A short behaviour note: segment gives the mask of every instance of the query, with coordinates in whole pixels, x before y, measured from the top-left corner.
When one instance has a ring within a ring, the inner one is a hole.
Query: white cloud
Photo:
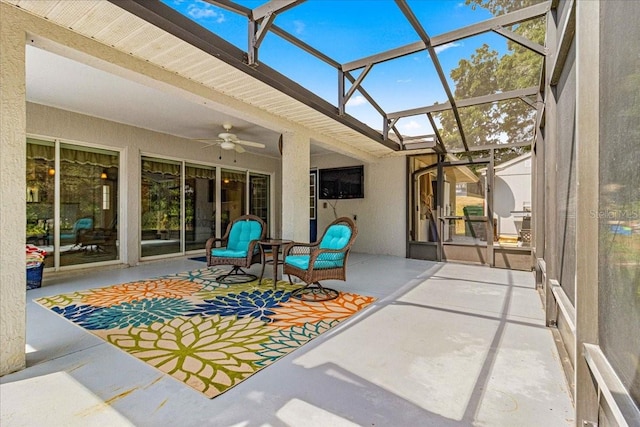
[[[216,10],[210,5],[201,1],[196,2],[198,3],[190,4],[187,9],[187,14],[195,20],[201,19],[202,20],[215,20],[216,23],[221,23],[225,21],[224,15]]]
[[[296,20],[293,22],[294,26],[294,30],[295,34],[300,35],[303,33],[306,27],[305,23],[304,22],[299,20]]]
[[[412,82],[412,79],[399,79],[395,81],[398,83],[403,84]]]
[[[403,130],[407,131],[421,129],[422,127],[423,126],[419,123],[413,120],[412,120],[404,124],[398,126]]]
[[[435,49],[434,49],[436,53],[441,53],[441,52],[450,48],[453,48],[462,46],[462,43],[458,43],[453,42],[435,47]]]
[[[347,105],[353,107],[365,104],[367,102],[365,98],[361,95],[351,97],[347,102]]]

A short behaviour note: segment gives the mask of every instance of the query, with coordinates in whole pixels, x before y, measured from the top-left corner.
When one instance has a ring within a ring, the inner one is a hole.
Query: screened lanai
[[[497,1],[433,2],[410,1],[382,2],[343,2],[285,1],[268,3],[219,1],[181,2],[168,0],[163,2],[113,2],[134,14],[313,109],[337,124],[320,123],[317,117],[295,115],[304,122],[336,133],[338,124],[358,134],[352,145],[377,157],[406,156],[408,160],[408,257],[421,259],[466,261],[519,269],[530,269],[531,220],[531,159],[529,154],[535,143],[542,103],[539,99],[545,54],[546,15],[550,8],[549,2],[530,1],[514,2]],[[226,87],[234,96],[289,117],[294,115],[268,92],[229,83]],[[511,182],[494,178],[494,168],[515,158],[522,158],[521,179]],[[213,80],[199,64],[199,55],[180,57],[180,69],[205,82]],[[166,50],[154,59],[174,66],[176,52]],[[497,184],[498,192],[490,191]]]
[[[534,137],[536,104],[544,57],[545,18],[550,3],[536,0],[515,2],[493,1],[440,2],[436,4],[406,1],[387,2],[347,1],[337,3],[316,1],[240,2],[210,0],[189,2],[167,0],[162,2],[118,1],[114,3],[261,81],[379,143],[382,147],[371,151],[379,157],[409,150],[411,154],[434,153],[454,153],[462,158],[475,157],[472,153],[479,151],[481,158],[490,149],[531,145]],[[257,105],[269,106],[269,93],[255,94],[248,89],[234,96],[250,99]],[[181,65],[186,71],[197,59],[182,54]],[[166,61],[176,56],[176,52],[162,52],[156,59]],[[200,78],[207,79],[206,70],[200,69]]]
[[[259,178],[263,188],[257,195],[273,236],[308,240],[314,219],[320,229],[337,214],[352,217],[360,229],[354,252],[403,258],[484,264],[491,273],[529,277],[543,304],[545,329],[552,332],[573,401],[576,425],[640,425],[640,299],[640,202],[638,92],[639,2],[554,0],[369,1],[85,0],[0,0],[2,27],[0,46],[2,118],[0,233],[3,374],[24,368],[25,313],[23,251],[26,211],[56,195],[33,226],[62,226],[64,214],[73,210],[65,194],[84,200],[78,211],[96,212],[93,222],[116,232],[99,244],[104,250],[77,252],[74,266],[55,259],[44,276],[61,277],[76,270],[141,265],[195,255],[205,238],[220,231],[232,212],[251,209],[252,179]],[[327,168],[355,167],[364,170],[364,198],[308,200],[323,189],[310,176]],[[176,214],[166,219],[175,229],[162,234],[164,214],[145,215],[145,188],[164,187],[175,197]],[[109,163],[85,163],[71,172],[87,185],[82,191],[60,192],[68,162],[64,156],[78,152],[109,154]],[[239,138],[265,146],[226,151],[219,145],[207,150],[200,141],[225,132],[228,123]],[[202,202],[208,216],[187,227],[188,203],[198,191],[212,195]],[[434,287],[446,293],[449,279],[474,282],[473,298],[487,293],[477,272],[461,277],[435,278]],[[48,151],[30,171],[20,160],[29,157],[24,141],[40,145]],[[62,258],[62,244],[76,222],[70,221],[48,241]],[[30,187],[29,178],[34,172],[47,185]],[[525,360],[524,371],[535,368],[535,360]],[[458,309],[454,300],[442,313]],[[426,293],[424,302],[431,305],[433,294]],[[438,264],[455,270],[456,263]]]

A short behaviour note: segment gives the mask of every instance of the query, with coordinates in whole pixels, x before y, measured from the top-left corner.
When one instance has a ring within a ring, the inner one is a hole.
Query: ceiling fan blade
[[[195,139],[193,140],[201,143],[204,145],[200,148],[207,148],[219,145],[220,141],[215,139]]]
[[[239,140],[234,140],[233,142],[237,144],[240,144],[245,145],[250,147],[261,148],[265,148],[265,145],[261,143],[251,141]]]
[[[240,145],[236,144],[234,148],[237,153],[241,153],[240,154],[245,152],[246,150]]]
[[[222,140],[234,141],[234,143],[237,139],[237,137],[235,134],[227,132],[223,132],[223,133],[218,134],[218,138]]]

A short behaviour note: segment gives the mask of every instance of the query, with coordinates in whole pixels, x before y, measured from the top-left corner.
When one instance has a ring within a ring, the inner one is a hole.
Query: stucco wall
[[[333,205],[338,217],[342,216],[357,217],[356,221],[359,233],[353,248],[356,252],[391,255],[402,257],[406,256],[406,212],[407,206],[406,197],[406,159],[402,157],[381,159],[377,162],[364,164],[365,190],[365,195],[364,199],[318,200],[318,237],[334,218]],[[311,156],[311,167],[319,169],[333,167],[363,165],[360,161],[337,154]]]
[[[285,195],[282,205],[282,229],[276,229],[275,236],[280,236],[285,239],[305,242],[309,240],[309,185],[300,185],[308,182],[308,178],[310,158],[310,140],[308,135],[300,134],[284,133],[283,138],[282,163],[282,174],[283,178],[281,191]]]
[[[25,271],[24,228],[26,221],[26,201],[25,197],[26,179],[25,159],[26,154],[25,139],[25,69],[24,65],[25,49],[25,32],[12,26],[5,12],[5,5],[0,5],[0,206],[0,375],[21,369],[25,364],[25,309],[26,275]]]
[[[280,226],[280,208],[281,204],[280,177],[280,160],[256,155],[247,152],[237,156],[223,153],[223,160],[218,160],[218,151],[203,149],[201,145],[184,139],[143,129],[37,104],[27,103],[27,132],[32,135],[99,146],[104,148],[123,149],[121,153],[120,195],[121,199],[120,226],[125,236],[140,236],[139,229],[140,154],[173,158],[214,166],[254,171],[272,175],[272,209],[270,227],[277,230]],[[129,237],[125,239],[126,245],[123,259],[126,264],[135,265],[139,259],[138,238]]]
[[[281,229],[281,181],[280,160],[246,153],[237,157],[237,163],[233,163],[233,158],[218,160],[218,152],[207,153],[197,144],[172,136],[38,104],[27,103],[27,130],[29,134],[102,146],[106,148],[125,149],[122,153],[121,196],[127,202],[120,215],[124,236],[139,236],[139,218],[140,154],[166,156],[215,166],[248,169],[264,173],[273,173],[273,209],[270,227],[274,236]],[[357,252],[405,256],[406,212],[406,159],[400,157],[386,159],[364,165],[365,181],[365,199],[330,201],[319,201],[318,216],[318,234],[334,219],[331,204],[335,203],[337,216],[356,216],[359,232],[354,248]],[[321,168],[360,165],[361,161],[338,154],[329,154],[311,157],[311,168]],[[128,238],[124,262],[134,265],[139,258],[137,239]]]

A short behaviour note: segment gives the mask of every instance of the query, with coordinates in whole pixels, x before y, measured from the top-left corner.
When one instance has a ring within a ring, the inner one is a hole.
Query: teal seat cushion
[[[262,227],[259,222],[251,220],[243,220],[234,223],[229,234],[226,248],[216,248],[211,250],[211,255],[215,257],[232,258],[243,258],[247,257],[250,241],[257,240],[261,237],[262,231]],[[254,249],[254,253],[259,252],[259,247],[256,245]]]
[[[319,246],[322,249],[330,249],[337,250],[342,249],[348,244],[351,237],[352,232],[351,228],[345,225],[341,224],[336,224],[330,226],[326,231]]]
[[[330,254],[321,254],[314,264],[314,269],[342,268],[344,261],[344,253],[337,254],[334,253]],[[308,270],[309,264],[310,256],[306,255],[290,255],[285,258],[285,263],[297,268],[304,270]],[[321,257],[327,258],[329,255],[333,259],[325,259]]]
[[[226,248],[216,248],[211,251],[212,256],[216,257],[229,258],[245,258],[247,255],[247,250],[241,251],[243,250],[233,250]]]
[[[262,232],[262,227],[259,222],[250,220],[245,220],[234,223],[231,229],[227,244],[227,249],[235,251],[245,251],[245,257],[248,246],[251,241],[259,239]]]
[[[326,231],[319,246],[320,249],[340,250],[345,248],[349,243],[352,233],[351,227],[341,224],[333,224]],[[344,263],[345,252],[337,253],[323,253],[319,255],[314,264],[313,269],[343,268]],[[284,262],[292,266],[306,271],[309,267],[310,255],[290,255],[285,258]]]

